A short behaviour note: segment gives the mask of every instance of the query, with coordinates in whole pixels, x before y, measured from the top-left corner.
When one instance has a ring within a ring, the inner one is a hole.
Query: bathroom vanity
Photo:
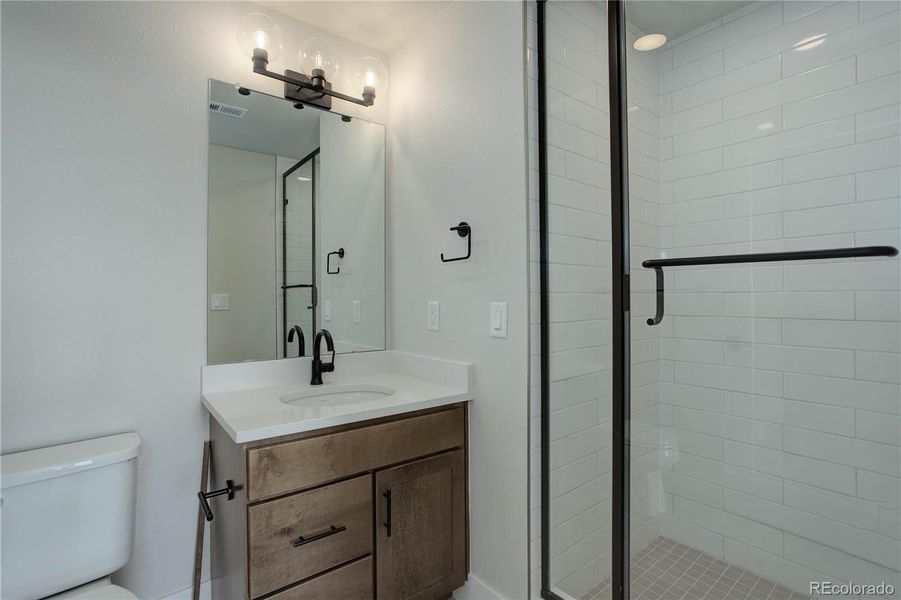
[[[234,492],[210,498],[212,595],[216,598],[275,599],[280,600],[433,599],[446,598],[465,582],[467,571],[467,461],[468,365],[413,357],[390,351],[343,357],[338,365],[351,373],[331,378],[322,386],[294,383],[205,393],[203,403],[211,414],[211,490],[229,489]],[[211,389],[227,368],[258,372],[257,376],[274,380],[293,367],[306,374],[308,359],[204,368],[204,378]],[[432,381],[410,377],[410,372],[424,367]]]
[[[209,100],[208,365],[203,368],[203,404],[210,414],[211,465],[209,486],[200,496],[210,524],[212,595],[216,599],[317,600],[407,599],[430,600],[449,597],[467,576],[467,423],[471,365],[385,350],[385,126],[327,111],[298,111],[293,102],[211,79]],[[332,353],[324,378],[319,351],[322,338]]]

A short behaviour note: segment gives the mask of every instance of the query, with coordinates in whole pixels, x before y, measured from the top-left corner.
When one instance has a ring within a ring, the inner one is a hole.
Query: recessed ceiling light
[[[297,180],[303,182],[312,181],[312,178],[308,176],[299,176],[298,175]]]
[[[667,40],[666,35],[655,33],[653,34],[649,34],[638,38],[634,43],[634,48],[639,51],[648,51],[657,49],[664,45]]]

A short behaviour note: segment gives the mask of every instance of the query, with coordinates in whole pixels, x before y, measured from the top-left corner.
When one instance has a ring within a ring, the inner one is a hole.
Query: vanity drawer
[[[461,446],[465,444],[465,424],[464,409],[458,406],[452,409],[289,442],[248,449],[247,454],[248,478],[248,501],[255,501],[385,466],[402,462]]]
[[[306,492],[248,507],[249,589],[251,598],[255,598],[316,574],[340,564],[370,553],[372,549],[372,489],[371,476],[367,475]]]
[[[373,600],[373,562],[371,557],[365,557],[294,587],[267,598],[267,600]]]

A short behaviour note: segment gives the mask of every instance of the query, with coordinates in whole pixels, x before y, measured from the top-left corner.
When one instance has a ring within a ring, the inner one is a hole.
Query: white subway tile
[[[747,267],[731,265],[725,268],[709,268],[681,269],[674,273],[674,284],[670,287],[675,291],[718,292],[763,291],[782,291],[782,268],[778,266]]]
[[[674,464],[675,471],[705,481],[721,486],[772,500],[776,502],[782,502],[783,494],[783,480],[779,477],[772,476],[761,472],[755,468],[749,469],[717,461],[713,461],[696,456],[688,455],[679,455]]]
[[[667,514],[662,516],[660,526],[661,535],[703,551],[718,558],[723,558],[723,536],[707,529]]]
[[[730,217],[781,212],[849,203],[854,202],[855,192],[855,180],[853,174],[844,176],[780,186],[725,196],[723,202],[725,216]]]
[[[864,582],[882,582],[894,586],[901,584],[896,564],[893,569],[884,567],[858,557],[794,535],[785,534],[785,542],[784,555],[788,559],[807,566],[828,572],[845,581]]]
[[[901,383],[901,356],[897,353],[891,353],[856,351],[856,377],[859,379],[896,384]]]
[[[726,316],[776,318],[853,319],[853,294],[849,292],[768,292],[764,293],[724,293],[724,311]]]
[[[660,75],[659,89],[661,93],[665,94],[723,73],[723,53],[719,51],[702,57],[692,62],[674,68],[667,72]]]
[[[673,61],[676,66],[682,65],[756,35],[780,26],[782,18],[780,3],[774,3],[749,14],[724,24],[694,38],[673,46]]]
[[[679,383],[729,390],[763,394],[764,395],[781,395],[782,381],[782,373],[778,372],[717,365],[709,365],[697,363],[681,363],[675,363],[675,381]]]
[[[836,4],[836,0],[785,0],[783,3],[783,23],[786,24],[797,19]],[[856,20],[856,14],[849,16],[852,23]],[[856,2],[846,2],[847,4],[856,5]]]
[[[898,72],[901,65],[901,46],[896,40],[895,42],[858,54],[857,58],[858,66],[858,81],[865,81],[893,73]],[[867,5],[873,2],[866,2]]]
[[[677,459],[683,452],[698,456],[712,460],[723,461],[723,439],[719,437],[708,435],[687,430],[676,427],[672,429],[667,429],[661,432],[661,436],[672,436],[673,449],[676,453]]]
[[[733,168],[746,165],[764,162],[775,159],[809,154],[813,152],[854,144],[855,138],[854,117],[843,118],[816,124],[728,146],[723,149],[723,163],[725,168]],[[760,126],[770,123],[765,121]]]
[[[901,106],[893,105],[856,115],[856,141],[860,142],[890,137],[897,139],[901,132]]]
[[[901,387],[892,384],[828,377],[820,377],[797,374],[785,374],[785,397],[793,399],[888,413],[897,415],[901,413]]]
[[[768,83],[778,80],[781,75],[781,62],[778,56],[773,56],[734,70],[730,70],[723,74],[680,89],[672,92],[672,107],[675,112],[683,111],[691,107],[699,105]]]
[[[722,160],[722,152],[718,150],[709,151],[662,161],[660,167],[662,180],[669,181],[721,171],[723,167]]]
[[[767,163],[758,164],[680,180],[674,183],[674,201],[682,201],[697,198],[736,193],[775,186],[783,183],[783,170],[781,161],[775,161]]]
[[[723,100],[716,100],[709,103],[691,108],[682,112],[670,114],[660,118],[660,137],[665,138],[720,122],[723,117]]]
[[[661,401],[671,405],[717,412],[723,412],[723,391],[704,387],[684,385],[670,382],[662,382],[660,390],[661,396]],[[662,343],[668,341],[663,338]]]
[[[751,88],[723,99],[723,118],[731,119],[765,109],[795,102],[854,84],[856,79],[855,58],[850,57],[841,61],[823,66],[808,72],[785,78]]]
[[[769,343],[781,343],[782,322],[777,319],[721,317],[675,317],[674,322],[674,328],[675,336],[679,338],[690,338],[723,341],[735,341]]]
[[[663,205],[661,209],[661,224],[668,225],[690,223],[721,219],[723,215],[723,200],[720,196]]]
[[[784,160],[784,171],[785,181],[790,183],[804,181],[860,171],[879,169],[898,165],[901,161],[901,146],[895,138],[887,138],[813,153]]]
[[[765,573],[767,577],[796,591],[805,595],[810,593],[809,587],[810,581],[829,581],[830,577],[820,572],[787,560],[783,556],[769,553],[731,539],[725,538],[724,543],[724,560],[741,565],[752,572]]]
[[[673,513],[675,517],[703,527],[710,530],[770,552],[780,553],[782,548],[782,532],[774,528],[729,512],[722,511],[709,507],[678,497],[674,497],[674,509]],[[725,491],[726,497],[736,492]]]
[[[784,232],[786,237],[798,237],[857,231],[881,229],[901,222],[901,203],[896,198],[879,200],[789,212],[784,214]]]
[[[724,409],[726,413],[753,419],[794,426],[843,435],[855,435],[855,414],[852,409],[808,402],[801,402],[774,397],[758,396],[734,392],[724,392]]]
[[[725,52],[727,69],[733,69],[768,56],[790,49],[803,40],[841,30],[855,24],[857,15],[857,2],[838,2],[827,8],[820,10],[780,27],[775,27],[764,32],[760,35],[731,46]],[[803,4],[813,7],[813,3],[792,2],[782,6]]]
[[[856,412],[856,436],[860,438],[893,445],[897,446],[901,445],[901,417],[858,410]]]
[[[880,292],[863,291],[859,292],[855,292],[855,316],[858,320],[901,321],[901,293],[897,292]]]
[[[720,123],[679,134],[674,137],[673,148],[675,155],[686,155],[743,141],[770,136],[782,130],[782,121],[781,108],[771,108],[752,114],[743,116]]]
[[[782,237],[782,216],[778,214],[769,214],[749,217],[741,217],[708,222],[680,224],[675,226],[675,246],[688,246],[707,245],[754,239],[774,239]]]
[[[890,476],[863,470],[857,470],[857,496],[863,499],[884,503],[892,507],[898,507],[901,496],[901,479]]]
[[[861,557],[883,566],[896,567],[901,560],[901,548],[895,540],[875,533],[862,530],[794,508],[774,503],[726,489],[724,496],[726,510],[774,527]]]
[[[799,45],[792,50],[782,54],[782,76],[788,76],[806,71],[882,45],[888,40],[897,40],[901,34],[901,22],[897,19],[876,19],[832,33],[828,32],[826,36]]]
[[[783,432],[783,443],[786,452],[869,470],[893,476],[901,476],[901,455],[898,447],[885,444],[786,426]]]
[[[901,82],[896,74],[883,77],[827,93],[791,104],[783,107],[784,129],[791,129],[814,124],[883,107],[896,105],[901,99]]]
[[[866,21],[888,13],[899,11],[899,6],[897,2],[889,0],[864,0],[860,2],[860,14],[859,18],[860,22]]]
[[[782,429],[780,425],[718,413],[713,413],[677,407],[674,411],[674,425],[677,431],[681,429],[751,444],[777,449],[782,449]]]
[[[788,345],[827,348],[839,348],[896,352],[901,352],[901,323],[873,322],[806,320],[784,320],[783,325],[783,343]],[[841,376],[836,370],[832,375]]]
[[[837,521],[873,531],[879,531],[878,504],[858,498],[854,496],[841,494],[793,482],[785,481],[784,486],[784,504],[796,508]]]
[[[683,474],[670,471],[664,471],[660,473],[664,488],[669,493],[702,504],[716,508],[722,509],[723,503],[723,488],[718,485],[711,484],[702,480],[689,477]]]
[[[898,166],[871,171],[856,174],[856,185],[857,201],[861,202],[886,198],[894,198],[901,197],[901,170]]]
[[[775,476],[847,494],[853,494],[855,489],[855,471],[852,467],[781,451],[727,440],[724,447],[725,461],[737,466]]]

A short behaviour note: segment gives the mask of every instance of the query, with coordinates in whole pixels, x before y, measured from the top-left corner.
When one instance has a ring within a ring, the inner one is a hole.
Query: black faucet
[[[299,336],[299,352],[298,357],[305,357],[305,339],[302,328],[298,325],[294,325],[289,332],[287,342],[289,343],[293,342],[296,334]],[[287,348],[285,352],[287,358]]]
[[[328,330],[323,329],[316,333],[314,340],[313,349],[312,370],[311,385],[323,385],[322,372],[333,372],[335,368],[334,362],[335,354],[333,338]],[[331,362],[327,363],[323,363],[321,359],[321,352],[320,348],[323,337],[325,338],[327,348],[332,354]]]

